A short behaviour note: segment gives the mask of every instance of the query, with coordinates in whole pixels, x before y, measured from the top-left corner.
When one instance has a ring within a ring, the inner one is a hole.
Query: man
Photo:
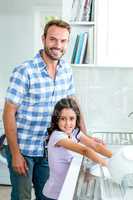
[[[6,135],[9,147],[7,151],[8,166],[9,168],[12,187],[11,200],[30,200],[31,196],[32,182],[35,190],[36,200],[43,200],[42,189],[48,177],[48,167],[45,148],[45,141],[47,134],[47,130],[55,103],[62,98],[68,96],[74,96],[75,94],[73,83],[73,78],[71,69],[68,64],[66,64],[62,58],[67,48],[70,34],[70,25],[62,20],[52,20],[45,26],[42,38],[44,49],[39,51],[33,60],[27,61],[14,69],[10,81],[10,85],[7,91],[3,117],[5,130]],[[85,132],[85,127],[83,122],[81,130]]]

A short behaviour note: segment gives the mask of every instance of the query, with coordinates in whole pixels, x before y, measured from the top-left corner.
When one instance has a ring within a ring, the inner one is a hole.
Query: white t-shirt
[[[55,146],[57,142],[61,140],[62,139],[68,138],[68,137],[64,132],[58,131],[54,131],[50,137],[50,139],[48,145],[48,159],[50,171],[50,175],[43,189],[43,193],[46,197],[50,198],[57,199],[61,190],[63,184],[69,167],[72,159],[73,158],[75,153],[69,150],[62,147]],[[75,129],[72,134],[71,139],[76,143],[79,141],[82,133],[80,131],[77,135],[77,129]]]

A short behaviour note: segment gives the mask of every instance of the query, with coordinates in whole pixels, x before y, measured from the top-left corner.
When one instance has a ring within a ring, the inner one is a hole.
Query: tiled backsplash
[[[133,112],[133,68],[115,67],[99,67],[101,66],[93,67],[86,67],[82,66],[80,67],[73,67],[74,77],[75,79],[77,95],[80,102],[81,108],[84,115],[88,130],[91,131],[133,131],[133,114],[128,118],[129,113]],[[1,108],[3,104],[4,97],[1,96],[0,103]]]
[[[129,113],[133,111],[133,68],[115,67],[99,67],[101,66],[93,67],[86,67],[82,66],[80,67],[73,67],[73,70],[75,79],[77,95],[80,102],[81,107],[84,114],[87,125],[88,131],[133,131],[133,114],[128,118]]]

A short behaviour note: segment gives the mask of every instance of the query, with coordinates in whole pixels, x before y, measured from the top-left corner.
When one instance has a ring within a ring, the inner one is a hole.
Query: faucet
[[[129,113],[128,116],[129,117],[131,117],[132,114],[133,116],[133,111]]]

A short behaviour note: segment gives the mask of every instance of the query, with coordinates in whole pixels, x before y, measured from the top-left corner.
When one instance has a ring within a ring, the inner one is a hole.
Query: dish
[[[91,174],[98,177],[111,178],[111,176],[107,167],[101,166],[97,164],[95,165],[92,167],[91,166],[89,173],[90,171],[90,175]]]
[[[122,152],[123,151],[124,158],[125,158],[130,161],[133,161],[133,146],[128,146],[124,148],[123,148]]]

